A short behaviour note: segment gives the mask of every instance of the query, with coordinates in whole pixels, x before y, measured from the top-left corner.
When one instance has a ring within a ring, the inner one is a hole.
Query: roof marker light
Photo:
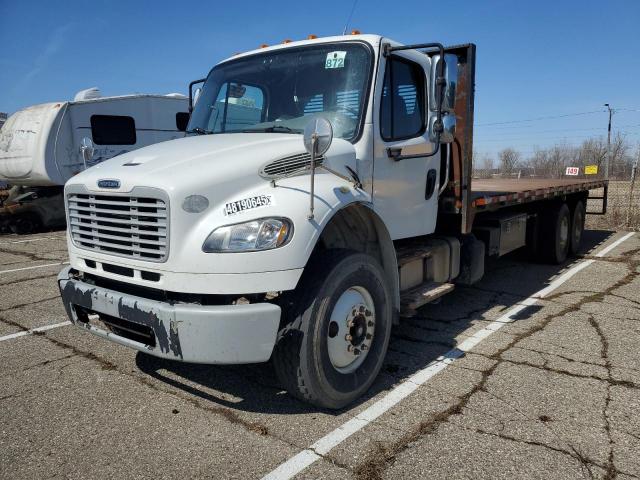
[[[360,30],[355,29],[351,31],[351,35],[359,35],[361,34]]]
[[[307,37],[307,39],[312,40],[312,39],[316,39],[318,38],[317,35],[313,34],[309,34]]]
[[[290,39],[284,39],[282,43],[285,44],[290,43],[293,41]]]
[[[264,44],[264,43],[260,45],[260,48],[266,48],[270,46],[268,44]]]

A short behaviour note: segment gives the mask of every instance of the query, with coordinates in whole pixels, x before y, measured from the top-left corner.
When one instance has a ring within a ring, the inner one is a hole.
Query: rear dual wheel
[[[542,259],[550,263],[556,264],[560,264],[564,262],[568,255],[570,245],[571,217],[569,209],[565,203],[559,204],[548,204],[541,215],[541,224],[539,230],[540,234],[539,243],[539,251]]]
[[[577,255],[580,250],[586,215],[586,211],[584,203],[581,201],[577,201],[573,209],[571,221],[571,232],[570,253],[573,255]]]
[[[566,203],[549,204],[541,215],[541,224],[539,228],[539,252],[544,260],[554,264],[562,264],[570,254],[574,255],[579,252],[583,233],[586,213],[583,201],[577,201],[573,206],[573,212]]]
[[[372,256],[351,251],[337,250],[320,253],[306,268],[300,283],[283,310],[283,324],[278,336],[272,359],[278,378],[282,384],[293,396],[323,408],[339,409],[351,403],[368,389],[379,372],[387,350],[392,322],[392,295],[382,268]]]

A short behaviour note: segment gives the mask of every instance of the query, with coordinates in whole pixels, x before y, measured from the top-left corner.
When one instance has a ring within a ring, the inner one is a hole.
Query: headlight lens
[[[203,245],[203,251],[207,253],[222,252],[243,252],[273,249],[282,246],[288,242],[292,235],[292,224],[288,219],[280,218],[264,218],[248,222],[225,226],[217,228],[208,236]]]

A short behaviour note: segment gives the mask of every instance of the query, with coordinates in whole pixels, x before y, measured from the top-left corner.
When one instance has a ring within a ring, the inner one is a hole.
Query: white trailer
[[[65,182],[80,172],[105,160],[145,146],[183,136],[188,118],[188,105],[186,97],[181,95],[130,95],[101,98],[96,88],[79,92],[72,102],[54,102],[28,107],[10,116],[0,131],[0,180],[14,186],[0,215],[15,231],[26,232],[38,227],[52,227],[64,224],[64,207],[61,189]]]
[[[287,43],[234,56],[213,68],[204,82],[187,129],[188,137],[127,153],[71,178],[65,187],[70,265],[59,274],[60,291],[70,320],[85,331],[149,354],[189,362],[221,364],[273,361],[278,378],[292,395],[323,407],[342,408],[367,390],[380,370],[394,323],[463,283],[473,283],[483,278],[485,254],[499,256],[522,247],[557,264],[579,249],[589,189],[606,187],[606,181],[557,180],[490,182],[472,186],[472,159],[475,45],[446,48],[436,43],[405,46],[379,35],[351,35]]]

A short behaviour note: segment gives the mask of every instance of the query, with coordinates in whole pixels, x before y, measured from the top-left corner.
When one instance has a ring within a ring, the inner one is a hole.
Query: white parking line
[[[34,239],[30,239],[11,241],[0,242],[0,245],[18,244],[25,243],[41,241],[48,240],[61,239],[65,239],[65,235],[61,236],[41,237],[39,237]]]
[[[513,321],[513,317],[526,308],[551,293],[579,272],[595,262],[592,258],[579,263],[554,280],[547,286],[521,302],[506,313],[477,332],[421,370],[417,372],[393,389],[382,398],[354,417],[291,458],[263,477],[263,480],[287,480],[292,478],[314,463],[342,442],[380,416],[407,397],[436,374],[444,369],[458,358],[505,325]],[[632,236],[633,232],[625,235],[611,244],[594,256],[602,257]]]
[[[594,256],[598,257],[602,257],[604,256],[612,250],[632,236],[634,235],[634,232],[630,232],[628,233],[611,244],[603,249]]]
[[[13,269],[4,270],[0,271],[0,274],[7,273],[29,270],[54,266],[59,266],[69,264],[68,260],[67,262],[62,262],[47,264],[19,268]]]
[[[34,333],[42,332],[53,329],[69,325],[72,323],[70,321],[66,321],[60,323],[39,327],[0,337],[0,342],[17,338],[33,334]]]

